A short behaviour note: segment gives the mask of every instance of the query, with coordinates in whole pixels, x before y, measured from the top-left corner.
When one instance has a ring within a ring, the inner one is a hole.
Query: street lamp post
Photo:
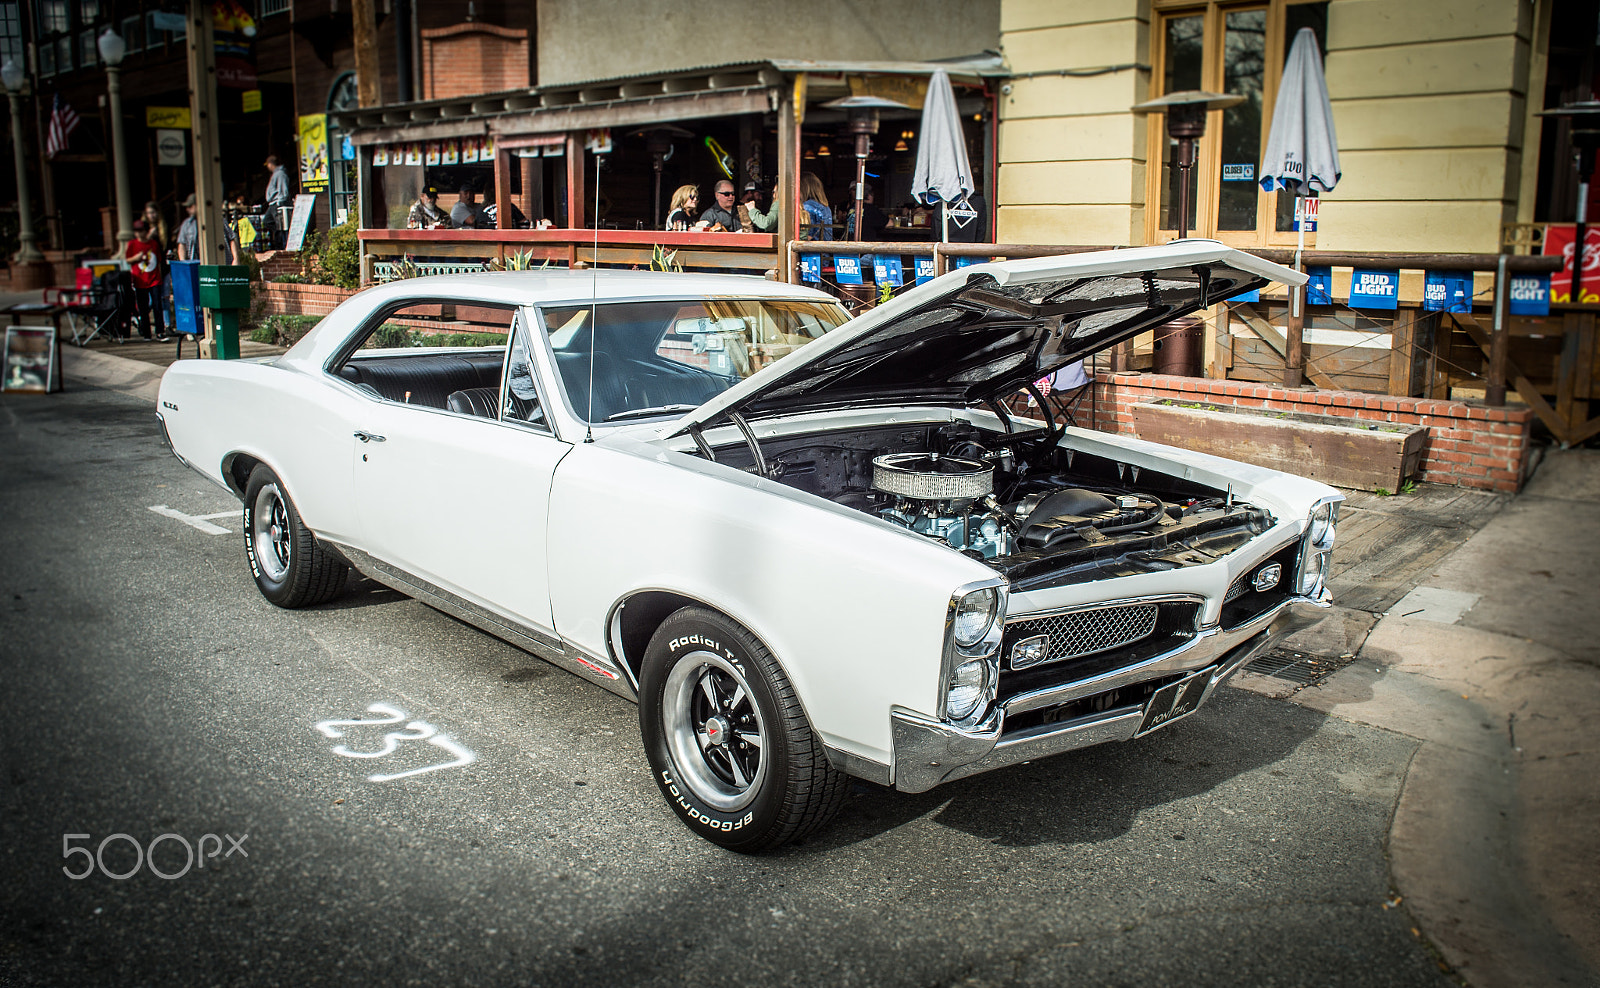
[[[117,227],[116,238],[119,254],[132,238],[132,216],[126,160],[123,143],[123,126],[120,90],[120,65],[126,53],[126,42],[109,27],[99,36],[97,44],[100,55],[107,67],[112,135],[111,135],[116,191]]]
[[[20,109],[20,92],[25,80],[24,71],[14,58],[8,58],[0,68],[0,81],[4,84],[10,105],[19,215],[19,250],[15,259],[19,266],[36,263],[45,259],[36,247],[32,219]]]

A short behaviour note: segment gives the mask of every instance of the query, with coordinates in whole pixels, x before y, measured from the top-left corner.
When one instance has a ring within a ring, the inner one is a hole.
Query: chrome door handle
[[[385,436],[370,433],[363,431],[356,431],[353,436],[364,443],[371,442],[382,442],[386,441]]]

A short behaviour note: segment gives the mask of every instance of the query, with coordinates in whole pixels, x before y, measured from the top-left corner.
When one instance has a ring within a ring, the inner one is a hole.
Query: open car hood
[[[1273,282],[1302,285],[1307,276],[1210,240],[1185,240],[1166,245],[987,263],[958,269],[913,289],[826,334],[713,398],[666,429],[663,438],[713,424],[734,413],[753,418],[833,407],[892,404],[970,405],[1003,397],[1062,367],[1168,321]]]

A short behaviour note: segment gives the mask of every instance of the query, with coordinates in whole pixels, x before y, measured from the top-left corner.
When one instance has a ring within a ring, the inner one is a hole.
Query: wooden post
[[[218,111],[214,45],[214,24],[211,4],[198,0],[189,0],[187,8],[186,46],[188,66],[197,209],[199,261],[211,264],[218,263],[218,249],[224,241],[222,208],[223,192],[221,173],[220,116]],[[204,309],[206,343],[199,347],[203,356],[210,356],[215,334],[212,310]]]
[[[500,149],[497,144],[494,167],[495,199],[497,205],[496,229],[509,229],[513,228],[512,217],[513,200],[511,195],[510,168],[511,151]]]
[[[1286,327],[1284,383],[1286,387],[1297,388],[1304,384],[1304,366],[1305,350],[1303,344],[1304,310],[1305,287],[1291,288],[1290,310]]]
[[[805,86],[799,83],[782,93],[778,114],[778,160],[779,172],[772,202],[779,211],[777,230],[777,255],[784,268],[782,281],[793,283],[796,279],[796,273],[790,260],[789,243],[798,238],[800,203],[799,186],[800,126],[804,111],[803,103]]]
[[[1414,359],[1413,355],[1417,317],[1415,309],[1400,309],[1391,325],[1391,351],[1389,365],[1388,393],[1393,396],[1412,397],[1412,370]],[[1401,313],[1405,313],[1407,317],[1402,320]]]
[[[567,227],[571,229],[581,229],[585,227],[585,198],[584,147],[581,131],[567,134],[566,147],[567,207]]]
[[[382,103],[375,7],[374,0],[352,0],[351,10],[354,35],[354,55],[358,93],[358,105],[363,108],[377,106]]]
[[[1505,323],[1508,289],[1507,255],[1502,254],[1497,266],[1495,284],[1493,320],[1485,393],[1485,402],[1492,406],[1504,406],[1506,397],[1506,380],[1508,353],[1508,333]]]
[[[521,208],[532,224],[536,224],[543,216],[543,173],[541,157],[518,157],[521,174],[522,202]]]

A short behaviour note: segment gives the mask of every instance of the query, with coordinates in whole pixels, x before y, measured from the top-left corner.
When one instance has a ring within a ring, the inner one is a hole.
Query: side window
[[[393,304],[374,314],[358,340],[353,341],[345,359],[329,367],[329,372],[384,400],[484,418],[497,419],[502,393],[508,338],[516,316],[516,307],[419,298]]]
[[[506,372],[506,388],[502,403],[502,421],[530,424],[548,432],[549,425],[537,391],[527,339],[526,320],[518,318],[513,328]]]

